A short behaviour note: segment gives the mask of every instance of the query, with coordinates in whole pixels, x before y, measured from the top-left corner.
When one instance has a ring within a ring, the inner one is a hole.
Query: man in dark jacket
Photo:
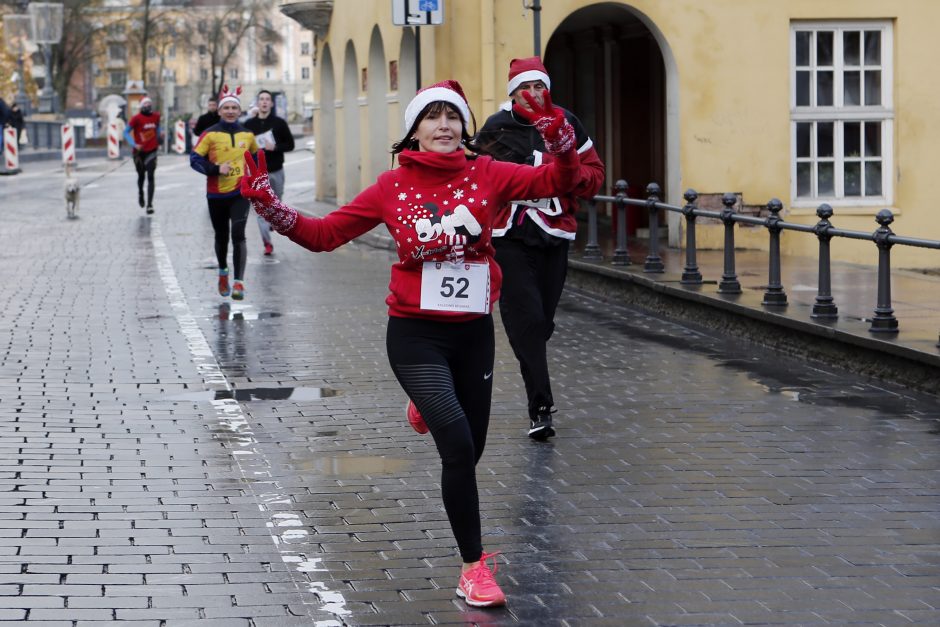
[[[205,130],[219,122],[221,118],[218,112],[218,99],[212,96],[208,101],[208,111],[199,117],[193,129],[193,134],[197,139]]]
[[[254,133],[260,149],[264,150],[267,163],[270,185],[278,198],[283,198],[285,179],[283,167],[284,153],[294,150],[294,138],[286,122],[274,114],[274,101],[271,92],[262,89],[255,99],[259,114],[244,121],[244,126]],[[264,255],[271,255],[273,251],[270,226],[259,214],[257,218],[264,246]]]
[[[605,168],[582,124],[571,112],[564,110],[565,116],[575,130],[580,162],[580,183],[569,195],[553,198],[516,200],[500,208],[494,220],[492,236],[498,262],[504,274],[499,304],[502,321],[512,348],[520,364],[528,401],[529,437],[542,442],[555,434],[552,417],[554,407],[547,362],[547,343],[555,328],[554,316],[566,279],[569,242],[574,239],[577,226],[575,215],[581,198],[590,198],[598,192],[605,178]],[[511,99],[486,121],[475,140],[477,147],[499,160],[536,165],[546,163],[551,159],[536,128],[513,112],[512,105],[517,104],[526,109],[532,109],[521,93],[527,92],[541,105],[550,87],[550,79],[539,57],[511,60],[507,92]]]

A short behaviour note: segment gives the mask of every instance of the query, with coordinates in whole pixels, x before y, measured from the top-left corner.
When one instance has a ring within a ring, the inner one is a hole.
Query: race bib
[[[443,262],[425,262],[422,267],[421,296],[420,306],[422,310],[448,311],[474,313],[490,313],[490,276],[488,263],[473,262],[455,263]]]
[[[543,213],[550,216],[554,216],[561,213],[561,208],[560,204],[556,198],[536,198],[538,199],[516,200],[510,201],[511,204],[517,205],[529,208],[534,208]]]

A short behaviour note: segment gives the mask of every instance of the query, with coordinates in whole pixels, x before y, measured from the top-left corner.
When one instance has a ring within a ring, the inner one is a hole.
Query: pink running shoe
[[[231,294],[231,289],[229,283],[227,270],[219,270],[218,287],[218,291],[221,296],[226,297]]]
[[[422,416],[419,411],[410,399],[406,408],[406,413],[409,423],[416,432],[420,434],[426,434],[429,430]]]
[[[494,574],[498,568],[495,558],[493,571],[485,564],[487,559],[494,558],[498,552],[488,554],[484,552],[477,566],[461,574],[456,594],[465,600],[468,605],[479,607],[486,607],[501,606],[506,604],[506,597],[494,579]]]

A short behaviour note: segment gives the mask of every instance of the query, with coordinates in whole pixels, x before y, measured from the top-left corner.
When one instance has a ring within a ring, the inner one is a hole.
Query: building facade
[[[159,100],[166,98],[170,114],[182,116],[202,111],[213,91],[213,73],[217,84],[241,85],[247,98],[242,100],[246,108],[259,89],[266,89],[284,96],[278,99],[291,122],[312,116],[313,97],[312,82],[315,49],[312,33],[278,11],[275,3],[259,2],[258,26],[249,27],[240,38],[234,51],[221,68],[212,64],[213,30],[218,23],[233,40],[243,26],[246,14],[237,3],[209,0],[156,0],[150,7],[155,31],[145,50],[140,50],[139,31],[144,20],[140,3],[132,1],[110,3],[95,11],[95,27],[100,33],[99,54],[91,70],[94,81],[93,101],[97,102],[107,95],[124,93],[129,81],[143,81],[145,89]],[[140,54],[147,54],[147,66],[142,76]]]
[[[817,207],[824,202],[834,207],[833,223],[844,229],[875,231],[874,214],[886,207],[895,213],[895,233],[940,240],[940,221],[934,220],[929,183],[939,131],[930,123],[940,87],[929,79],[935,39],[930,27],[940,16],[940,3],[930,0],[887,3],[882,0],[692,0],[604,2],[585,0],[542,0],[539,46],[552,79],[553,100],[575,112],[586,125],[608,167],[608,191],[616,179],[629,180],[631,196],[641,196],[648,182],[658,182],[668,203],[682,205],[684,190],[694,188],[706,206],[728,191],[737,194],[739,210],[758,213],[772,197],[782,200],[787,220],[815,224]],[[534,54],[534,18],[516,2],[492,0],[441,0],[444,24],[414,28],[393,25],[391,0],[282,2],[283,9],[318,34],[314,77],[318,197],[346,202],[390,165],[389,148],[404,132],[401,112],[417,89],[416,32],[420,38],[420,73],[422,85],[453,77],[462,83],[479,124],[504,101],[509,60]],[[841,239],[832,247],[835,259],[873,263],[872,244]],[[892,262],[899,267],[938,267],[933,251],[895,247]],[[784,232],[784,253],[815,255],[816,237]],[[738,246],[766,247],[766,229],[740,228]],[[682,244],[682,217],[671,213],[661,218],[672,246]],[[720,246],[721,224],[701,224],[699,241]]]

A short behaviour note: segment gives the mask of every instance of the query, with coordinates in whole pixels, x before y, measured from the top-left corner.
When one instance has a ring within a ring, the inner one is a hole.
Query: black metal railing
[[[581,258],[601,262],[603,257],[598,241],[597,203],[611,204],[617,213],[615,243],[611,264],[621,266],[632,264],[627,241],[627,207],[645,208],[649,215],[649,234],[648,253],[643,266],[645,273],[662,273],[666,269],[659,254],[659,210],[682,214],[686,221],[685,263],[680,281],[683,285],[700,285],[704,281],[697,262],[696,220],[700,217],[717,219],[724,225],[723,270],[718,286],[719,294],[738,294],[742,291],[735,267],[735,223],[766,227],[769,235],[768,281],[761,304],[768,308],[783,307],[789,303],[781,278],[780,234],[786,230],[815,234],[819,243],[818,266],[818,287],[811,317],[822,320],[838,318],[838,308],[832,296],[831,279],[830,242],[835,237],[872,241],[878,249],[878,269],[877,300],[869,330],[873,333],[897,333],[900,327],[891,304],[890,252],[894,244],[940,250],[940,241],[906,237],[895,234],[890,227],[895,218],[890,210],[882,209],[875,217],[878,227],[873,233],[835,228],[830,221],[834,209],[824,202],[817,209],[818,222],[814,225],[786,222],[780,215],[784,205],[776,197],[767,203],[768,217],[735,213],[736,195],[731,193],[722,194],[722,211],[702,210],[696,204],[698,193],[691,188],[684,193],[685,205],[680,207],[660,202],[661,192],[659,184],[651,183],[646,187],[646,199],[629,199],[627,181],[619,180],[615,183],[613,196],[596,195],[588,203],[588,239]]]

